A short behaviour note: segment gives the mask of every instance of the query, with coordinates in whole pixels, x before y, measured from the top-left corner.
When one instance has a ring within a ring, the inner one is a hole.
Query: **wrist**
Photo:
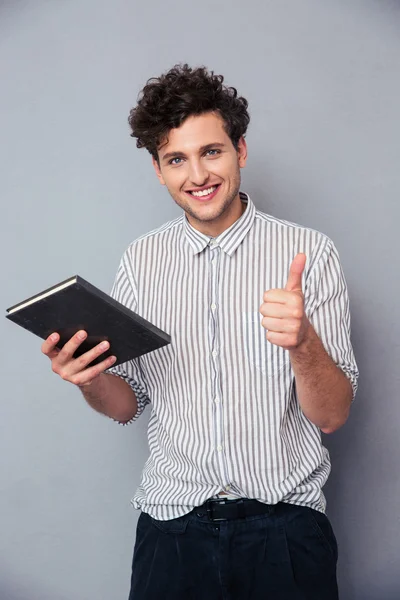
[[[88,392],[92,392],[102,387],[102,380],[104,379],[104,375],[105,374],[101,373],[89,381],[85,383],[81,384],[77,384],[77,386],[81,391],[83,393],[87,391]]]

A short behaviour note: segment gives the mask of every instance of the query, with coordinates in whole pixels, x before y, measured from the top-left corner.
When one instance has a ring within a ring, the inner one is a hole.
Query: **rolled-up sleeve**
[[[129,422],[130,423],[138,419],[143,412],[150,400],[147,388],[145,375],[141,363],[141,357],[139,357],[118,365],[107,370],[106,373],[122,378],[127,382],[135,394],[137,400],[138,408],[136,414]],[[118,269],[110,295],[131,310],[136,311],[137,305],[136,283],[130,260],[128,249],[123,256]]]
[[[349,301],[347,287],[337,250],[330,239],[326,237],[326,243],[323,251],[310,277],[311,281],[308,291],[308,302],[306,299],[306,312],[310,321],[321,340],[327,352],[335,363],[344,373],[350,381],[353,389],[353,401],[357,390],[359,373],[350,339],[351,333]]]

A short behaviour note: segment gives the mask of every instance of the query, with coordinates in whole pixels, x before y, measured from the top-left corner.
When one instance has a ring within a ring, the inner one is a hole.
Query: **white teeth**
[[[200,197],[209,195],[214,192],[217,186],[215,186],[208,189],[196,192],[191,192],[191,194],[197,197]]]

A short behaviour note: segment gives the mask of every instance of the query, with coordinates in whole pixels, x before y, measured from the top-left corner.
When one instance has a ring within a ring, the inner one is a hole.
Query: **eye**
[[[180,163],[181,162],[176,162],[174,161],[179,161],[183,160],[179,157],[176,157],[172,159],[169,162],[169,164],[174,165],[179,165]]]
[[[218,149],[211,149],[209,150],[208,150],[206,154],[210,155],[211,156],[215,156],[221,153],[222,152]]]

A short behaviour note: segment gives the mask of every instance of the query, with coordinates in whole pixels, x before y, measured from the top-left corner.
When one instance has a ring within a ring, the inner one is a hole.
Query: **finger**
[[[86,331],[80,330],[66,343],[60,351],[58,355],[58,360],[60,365],[63,365],[72,360],[74,354],[78,348],[87,337]]]
[[[269,303],[286,304],[291,305],[295,305],[298,301],[297,294],[293,294],[293,292],[281,289],[273,289],[265,292],[263,298],[264,302]]]
[[[86,369],[89,364],[95,359],[109,349],[110,345],[108,341],[103,341],[90,350],[81,355],[73,360],[68,368],[68,372],[71,376],[81,372]]]
[[[305,267],[306,261],[306,256],[303,252],[296,255],[291,264],[288,279],[285,288],[286,291],[302,291],[302,275]]]
[[[103,361],[76,374],[71,377],[70,381],[74,384],[80,386],[87,386],[98,376],[106,370],[110,368],[116,361],[116,356],[110,356]]]
[[[57,348],[53,349],[55,350],[50,351],[47,355],[48,356],[50,360],[52,360],[57,357],[60,352],[61,351]]]
[[[287,304],[278,303],[270,302],[264,302],[260,307],[260,313],[265,317],[270,317],[279,319],[290,318],[300,318],[302,313],[294,306]]]
[[[288,300],[290,296],[289,292],[286,291],[281,289],[272,289],[265,292],[263,298],[264,302],[285,304]]]
[[[262,320],[262,326],[270,332],[283,333],[293,334],[297,334],[299,327],[299,321],[295,319],[281,319],[277,318],[264,317]]]
[[[59,354],[60,350],[55,347],[58,342],[60,337],[58,333],[54,332],[49,336],[47,338],[43,343],[41,347],[42,353],[52,359]]]

